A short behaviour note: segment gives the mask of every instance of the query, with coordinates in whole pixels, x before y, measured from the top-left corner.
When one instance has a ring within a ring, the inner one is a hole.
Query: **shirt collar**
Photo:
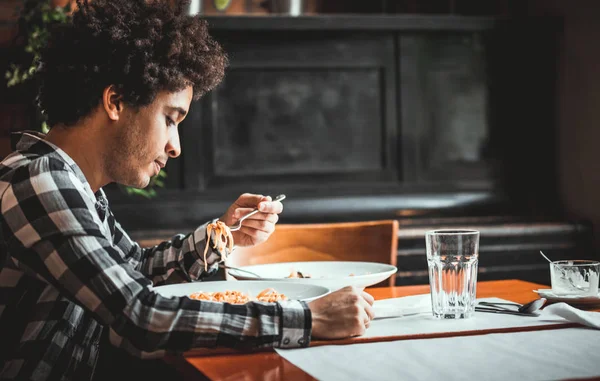
[[[11,145],[13,149],[22,152],[35,154],[40,156],[53,155],[58,155],[73,171],[78,179],[93,193],[87,180],[80,168],[68,154],[60,148],[52,143],[46,140],[46,134],[36,131],[25,131],[15,132],[11,133]]]

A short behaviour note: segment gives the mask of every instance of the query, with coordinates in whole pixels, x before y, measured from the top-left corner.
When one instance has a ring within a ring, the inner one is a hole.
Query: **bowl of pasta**
[[[281,282],[317,285],[326,287],[333,291],[348,286],[363,288],[382,282],[397,272],[397,268],[392,265],[373,262],[347,261],[309,261],[305,262],[287,262],[242,266],[238,268],[260,275],[260,279],[272,282]],[[245,272],[231,269],[227,272],[238,281],[257,281],[257,277]]]
[[[255,281],[246,282],[230,281],[216,281],[196,282],[153,287],[154,291],[165,297],[186,296],[192,299],[219,302],[224,302],[236,304],[242,304],[250,301],[269,302],[276,302],[290,300],[301,300],[307,302],[323,296],[330,292],[329,288],[317,285],[270,281]]]

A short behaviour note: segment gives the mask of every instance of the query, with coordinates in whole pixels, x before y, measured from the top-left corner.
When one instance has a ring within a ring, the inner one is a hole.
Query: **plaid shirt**
[[[130,239],[115,220],[101,189],[94,194],[78,166],[64,151],[44,140],[42,134],[26,133],[21,136],[16,151],[0,163],[0,204],[2,212],[0,219],[0,378],[35,379],[88,380],[92,378],[97,360],[102,329],[108,329],[111,344],[141,358],[161,356],[168,352],[181,352],[194,347],[296,347],[309,345],[311,321],[310,311],[304,302],[263,303],[253,302],[241,305],[193,300],[186,297],[163,298],[152,289],[177,271],[192,282],[215,273],[221,255],[214,251],[206,258],[211,270],[206,274],[201,253],[206,243],[206,223],[187,235],[178,235],[154,248],[142,248]]]

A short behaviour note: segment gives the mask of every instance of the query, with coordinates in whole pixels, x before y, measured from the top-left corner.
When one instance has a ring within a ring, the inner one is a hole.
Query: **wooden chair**
[[[226,260],[227,265],[236,267],[240,266],[273,263],[303,261],[362,261],[375,262],[396,265],[397,253],[397,242],[398,222],[393,219],[383,221],[372,221],[341,223],[298,224],[278,224],[275,231],[267,241],[254,247],[237,247],[234,251]],[[387,280],[375,286],[395,286],[395,274]],[[227,280],[235,279],[225,271]]]

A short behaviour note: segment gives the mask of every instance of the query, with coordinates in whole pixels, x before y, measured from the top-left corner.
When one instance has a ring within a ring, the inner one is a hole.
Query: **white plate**
[[[335,261],[311,261],[307,262],[289,262],[244,266],[238,267],[255,273],[265,280],[318,285],[326,287],[333,291],[351,285],[362,288],[376,284],[385,280],[397,272],[397,268],[391,265],[373,262]],[[232,269],[228,271],[230,275],[239,280],[255,280],[259,278],[246,273]],[[310,274],[311,278],[286,278],[294,271],[300,271],[305,275]]]
[[[228,290],[244,292],[251,296],[256,296],[262,291],[267,288],[273,288],[278,292],[286,295],[291,300],[302,300],[307,302],[328,294],[330,291],[327,287],[309,284],[301,284],[285,282],[261,281],[250,281],[246,282],[230,281],[210,281],[206,282],[195,282],[154,287],[155,291],[164,297],[181,296],[188,296],[193,293],[198,292],[223,292]]]
[[[532,290],[537,293],[542,297],[546,298],[550,302],[565,302],[569,304],[576,304],[580,305],[585,304],[595,305],[596,304],[600,304],[600,293],[596,296],[588,296],[566,295],[555,295],[552,291],[552,289],[537,289],[539,290]]]

